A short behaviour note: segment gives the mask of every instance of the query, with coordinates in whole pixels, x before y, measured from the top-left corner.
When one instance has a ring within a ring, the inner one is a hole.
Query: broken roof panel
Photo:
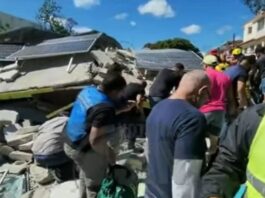
[[[26,47],[8,57],[10,59],[16,59],[21,60],[39,58],[49,57],[63,55],[71,54],[75,54],[89,52],[92,47],[97,40],[102,34],[100,33],[96,33],[98,34],[93,34],[78,36],[71,36],[62,38],[46,40],[39,44],[35,46],[32,46]]]
[[[166,68],[170,68],[174,67],[176,63],[181,63],[185,65],[185,66],[188,70],[197,69],[201,69],[201,66],[202,58],[195,53],[191,51],[187,51],[178,49],[162,49],[160,50],[144,50],[135,52],[136,56],[136,67],[140,69],[159,70]]]
[[[16,52],[19,50],[21,50],[23,47],[23,45],[17,44],[8,44],[0,43],[0,57],[1,61],[3,58],[3,60],[7,57]]]
[[[37,89],[46,88],[53,87],[51,88],[79,85],[83,83],[87,83],[91,81],[91,77],[90,70],[91,66],[88,58],[84,57],[84,58],[80,55],[75,58],[77,60],[73,62],[73,68],[69,74],[68,67],[69,57],[67,56],[57,59],[50,58],[41,60],[39,59],[32,60],[21,67],[20,70],[21,75],[13,82],[6,82],[4,81],[0,82],[0,93],[20,91],[32,89]]]

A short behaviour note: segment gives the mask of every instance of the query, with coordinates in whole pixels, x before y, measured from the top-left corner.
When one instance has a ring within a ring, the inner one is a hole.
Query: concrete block
[[[45,185],[43,184],[48,184],[54,181],[54,179],[52,175],[50,174],[49,170],[38,166],[36,164],[32,164],[30,167],[30,173],[33,177],[34,180],[40,184]]]
[[[27,119],[25,119],[22,124],[23,128],[26,127],[31,127],[32,125],[31,126],[31,121]]]
[[[9,158],[16,161],[28,161],[26,162],[32,161],[33,155],[34,154],[18,151],[14,151],[9,154]]]
[[[77,181],[71,181],[65,182],[61,184],[57,185],[53,188],[51,190],[50,198],[56,198],[60,197],[67,198],[79,198],[80,196],[79,183],[78,179]]]
[[[29,142],[18,146],[18,150],[23,151],[31,151],[31,149],[33,145],[33,141],[31,141]]]
[[[114,61],[104,52],[100,50],[94,50],[90,52],[90,53],[95,60],[97,61],[98,65],[101,65],[103,67],[107,67],[114,64]]]
[[[9,156],[10,153],[14,151],[15,150],[11,147],[7,145],[2,145],[4,144],[0,145],[0,155],[7,156]]]
[[[26,134],[38,132],[40,126],[38,124],[37,126],[33,126],[25,127],[22,128],[17,131],[19,134]]]
[[[18,147],[19,145],[27,143],[33,140],[33,135],[35,134],[25,134],[23,135],[16,135],[11,139],[7,140],[7,144],[10,146],[14,147]]]
[[[5,127],[4,126],[4,130],[3,128],[5,134],[12,133],[16,133],[19,129],[23,128],[18,124],[17,123],[13,124],[10,124]]]
[[[20,74],[18,70],[11,70],[6,72],[0,73],[0,80],[8,82],[13,82],[19,75]]]
[[[16,123],[18,121],[19,115],[17,112],[8,110],[0,110],[0,122],[7,122]]]
[[[7,170],[10,172],[8,173],[16,174],[20,174],[24,172],[28,167],[28,164],[25,162],[21,161],[17,161],[12,164],[4,164],[4,165],[0,167],[0,170]]]

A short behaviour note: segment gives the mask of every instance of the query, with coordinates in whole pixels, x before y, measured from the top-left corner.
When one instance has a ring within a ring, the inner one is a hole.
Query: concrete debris
[[[25,119],[22,123],[23,128],[24,127],[28,127],[33,126],[31,124],[31,120],[27,119]]]
[[[67,198],[78,198],[80,197],[79,186],[79,180],[77,180],[75,181],[64,182],[64,183],[58,185],[51,189],[50,198],[56,198],[60,197]]]
[[[13,64],[11,64],[7,66],[0,68],[0,73],[5,72],[16,69],[18,69],[19,66],[15,63]]]
[[[1,144],[0,147],[0,155],[2,155],[8,157],[10,154],[11,153],[16,150],[13,149],[13,148],[7,145],[5,145]]]
[[[32,164],[30,167],[30,175],[31,173],[35,181],[42,185],[48,184],[53,182],[54,181],[54,177],[51,174],[49,170],[38,166],[36,164]]]
[[[16,147],[22,144],[28,143],[29,142],[33,140],[33,138],[34,134],[30,133],[31,134],[20,134],[22,135],[17,134],[11,139],[7,140],[7,144],[10,146],[12,146]]]
[[[13,82],[20,74],[18,70],[11,70],[9,71],[5,71],[7,72],[0,73],[0,80],[8,82]]]
[[[122,158],[123,159],[118,160],[117,164],[121,165],[126,166],[132,169],[132,170],[143,171],[146,165],[146,161],[144,156],[141,156],[133,154],[130,151],[126,154],[123,153]]]
[[[34,154],[18,151],[14,151],[9,154],[9,158],[16,161],[24,161],[28,162],[32,161],[33,155]]]
[[[20,174],[24,172],[28,167],[28,164],[25,162],[21,161],[17,161],[12,164],[4,164],[4,165],[0,167],[0,171],[3,170],[7,170],[10,172],[8,173],[16,174]]]
[[[18,130],[22,128],[20,125],[21,124],[14,123],[16,124],[9,124],[5,126],[3,131],[5,134],[6,135],[11,134],[15,134]]]
[[[50,187],[44,187],[42,186],[34,190],[28,192],[22,195],[22,198],[50,198]]]
[[[39,128],[39,124],[38,126],[31,126],[22,128],[17,131],[18,134],[26,134],[38,132]]]
[[[7,122],[15,123],[17,122],[19,117],[18,113],[14,111],[4,110],[0,110],[0,122],[2,122],[9,123]]]
[[[114,64],[114,62],[107,54],[100,50],[95,50],[91,51],[92,58],[93,57],[96,61],[99,66],[108,68],[109,66]]]
[[[31,151],[33,145],[33,141],[31,141],[29,142],[18,146],[18,150],[23,151]]]

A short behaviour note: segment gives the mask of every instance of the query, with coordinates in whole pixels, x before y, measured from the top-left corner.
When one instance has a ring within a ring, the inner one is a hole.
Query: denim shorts
[[[264,95],[265,93],[265,78],[263,78],[260,85],[260,89]]]

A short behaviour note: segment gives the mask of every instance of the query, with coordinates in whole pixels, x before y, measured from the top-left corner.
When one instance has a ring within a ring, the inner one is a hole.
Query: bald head
[[[194,70],[185,74],[180,82],[179,86],[175,93],[172,96],[172,98],[180,99],[184,99],[189,101],[193,103],[196,106],[201,105],[201,103],[203,103],[208,99],[209,95],[210,82],[208,77],[204,71],[202,70]]]
[[[206,74],[203,70],[194,70],[185,74],[180,82],[178,91],[179,90],[180,90],[187,93],[186,94],[194,93],[193,92],[198,90],[203,86],[208,86],[209,84],[209,79]]]

